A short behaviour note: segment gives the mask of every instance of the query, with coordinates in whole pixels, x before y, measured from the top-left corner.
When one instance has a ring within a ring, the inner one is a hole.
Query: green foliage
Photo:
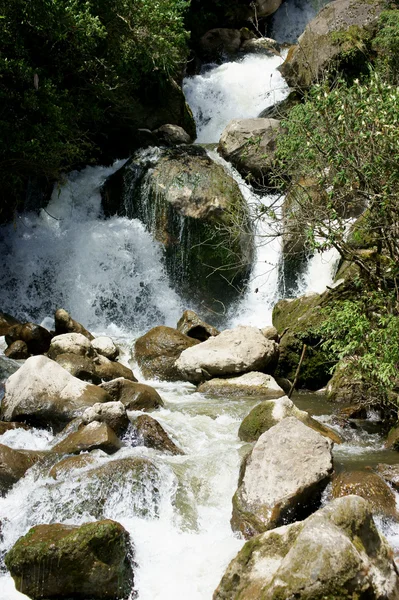
[[[39,176],[54,179],[61,171],[96,157],[97,146],[101,145],[109,127],[116,123],[122,129],[135,119],[135,98],[143,96],[152,83],[178,74],[187,52],[186,45],[187,37],[183,22],[186,0],[87,0],[83,2],[79,0],[0,0],[0,94],[0,183],[4,196],[16,201],[23,192],[27,178]]]
[[[386,79],[395,84],[399,84],[399,10],[390,10],[382,13],[379,20],[379,29],[377,34],[373,41],[373,47],[377,54],[376,64],[380,73],[384,75]]]
[[[355,300],[338,301],[325,315],[326,319],[322,323],[318,332],[325,340],[322,348],[333,355],[335,359],[348,361],[352,368],[353,374],[358,377],[368,385],[369,394],[380,401],[386,401],[389,396],[389,392],[394,386],[397,379],[399,363],[399,317],[395,297],[381,292],[364,292]]]

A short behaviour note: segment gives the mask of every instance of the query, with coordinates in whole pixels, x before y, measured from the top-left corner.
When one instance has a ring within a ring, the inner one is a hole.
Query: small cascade
[[[285,0],[278,10],[271,16],[268,36],[282,44],[295,44],[307,25],[330,0]]]

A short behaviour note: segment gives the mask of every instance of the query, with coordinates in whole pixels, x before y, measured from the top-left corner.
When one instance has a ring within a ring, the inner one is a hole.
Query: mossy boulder
[[[104,520],[77,526],[59,524],[41,525],[32,528],[24,537],[20,538],[6,556],[5,560],[7,567],[10,571],[18,591],[29,596],[33,600],[57,600],[75,598],[89,598],[93,600],[120,600],[128,598],[133,588],[132,548],[128,532],[116,521]]]
[[[321,312],[322,307],[326,306],[329,299],[328,294],[309,294],[293,300],[280,300],[273,309],[273,323],[281,336],[279,348],[280,352],[278,366],[275,373],[275,377],[281,377],[293,380],[297,369],[304,343],[307,347],[298,378],[298,386],[313,390],[319,389],[325,386],[331,377],[331,369],[335,363],[331,356],[320,348],[321,336],[314,332],[321,324],[325,318]]]
[[[159,326],[154,328],[136,340],[134,350],[137,362],[144,376],[149,379],[156,378],[171,381],[175,381],[182,380],[182,376],[176,367],[175,362],[180,355],[184,350],[200,343],[199,341],[189,337],[172,328],[164,326]]]
[[[238,432],[238,436],[242,441],[251,442],[255,441],[266,431],[287,417],[294,417],[312,429],[324,436],[329,438],[335,443],[342,443],[342,438],[333,430],[314,419],[305,411],[299,410],[287,396],[278,399],[266,400],[255,406],[244,419],[241,424]]]
[[[360,496],[369,502],[372,510],[374,514],[378,514],[398,519],[399,515],[396,508],[396,502],[394,493],[387,483],[378,474],[368,471],[353,471],[349,472],[343,472],[336,475],[332,482],[332,497],[337,498],[352,495]]]
[[[216,307],[220,301],[226,304],[237,298],[237,291],[247,280],[251,268],[253,255],[253,235],[246,203],[237,184],[222,166],[213,161],[201,146],[182,146],[160,150],[154,155],[135,155],[129,164],[109,178],[103,189],[103,207],[107,215],[116,213],[141,220],[153,235],[164,247],[167,272],[177,289],[185,298],[197,298],[211,308]]]
[[[320,79],[326,72],[344,68],[349,72],[358,74],[365,66],[368,60],[367,47],[375,32],[379,16],[388,4],[383,0],[335,0],[322,9],[319,13],[307,26],[304,32],[300,37],[296,46],[291,47],[286,59],[280,69],[289,86],[298,89],[305,89]]]
[[[369,386],[355,371],[355,365],[351,362],[341,361],[336,367],[332,376],[327,386],[327,396],[330,401],[354,405],[364,405],[367,401],[369,393]]]
[[[349,496],[335,500],[303,521],[280,527],[257,536],[248,541],[229,565],[214,595],[212,600],[284,600],[294,598],[298,600],[381,600],[398,598],[399,590],[398,574],[393,559],[393,552],[386,540],[378,531],[373,521],[370,507],[365,500],[357,496]]]

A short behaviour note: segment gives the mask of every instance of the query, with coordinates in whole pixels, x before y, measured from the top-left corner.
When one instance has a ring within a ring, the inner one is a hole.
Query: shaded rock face
[[[236,29],[223,28],[211,29],[203,35],[199,41],[198,50],[202,59],[208,62],[214,61],[226,57],[230,57],[236,54],[240,48],[242,41],[241,31]]]
[[[122,443],[111,428],[104,422],[93,421],[67,436],[67,437],[52,448],[52,451],[61,454],[77,454],[83,451],[88,451],[98,449],[102,450],[108,454],[113,454],[122,447]]]
[[[143,336],[137,339],[135,343],[135,357],[140,368],[145,378],[157,378],[170,381],[177,381],[182,379],[181,375],[174,363],[184,350],[198,344],[199,342],[183,334],[172,328],[163,326],[159,326],[152,329]]]
[[[290,87],[305,89],[322,77],[327,69],[332,69],[342,63],[344,58],[352,53],[351,66],[356,65],[357,61],[361,67],[368,58],[361,52],[363,42],[372,38],[379,16],[386,5],[383,0],[335,0],[322,9],[319,13],[308,25],[298,41],[298,45],[291,48],[286,60],[280,68],[282,74]]]
[[[109,394],[113,401],[120,401],[124,406],[126,410],[154,410],[164,405],[163,400],[155,389],[145,384],[137,383],[132,382],[123,378],[118,378],[111,381],[101,384],[101,388],[105,390]]]
[[[52,427],[59,430],[68,422],[83,413],[84,409],[98,402],[106,402],[111,400],[108,394],[101,388],[81,381],[74,377],[54,361],[44,356],[30,357],[19,370],[8,378],[5,385],[5,395],[1,405],[1,418],[6,421],[23,421],[41,427]]]
[[[351,365],[342,361],[337,366],[327,386],[327,395],[328,399],[334,402],[338,402],[356,404],[360,404],[367,399],[369,386],[359,376],[354,373],[354,370]]]
[[[7,313],[0,312],[0,336],[4,336],[8,334],[9,329],[15,325],[22,325],[21,321],[20,321]]]
[[[371,509],[374,514],[380,514],[398,519],[399,515],[396,508],[396,502],[394,493],[384,480],[378,475],[374,473],[365,471],[353,471],[340,473],[334,477],[332,484],[332,494],[333,498],[337,498],[350,495],[355,495],[360,496],[370,503]]]
[[[156,155],[143,153],[133,156],[132,161],[108,179],[103,188],[103,207],[106,215],[118,214],[140,219],[165,249],[166,268],[171,279],[181,295],[188,298],[198,298],[198,304],[203,300],[205,305],[220,312],[220,305],[217,300],[229,305],[237,296],[237,291],[247,280],[251,267],[253,255],[253,236],[246,203],[237,184],[223,168],[210,159],[203,148],[196,146],[179,146],[174,148],[159,150]],[[231,282],[232,286],[227,285],[226,281]]]
[[[206,341],[209,337],[216,336],[220,333],[219,330],[205,322],[192,310],[185,310],[176,327],[179,332],[192,338],[201,341]]]
[[[38,460],[39,454],[27,451],[19,451],[4,445],[0,444],[0,495],[4,496],[18,480],[22,478],[27,470]]]
[[[333,430],[314,419],[305,411],[299,410],[289,398],[285,396],[274,400],[267,400],[254,407],[244,419],[240,426],[238,433],[239,438],[243,441],[250,442],[256,441],[263,433],[287,417],[294,417],[315,431],[326,437],[331,439],[334,443],[342,443],[341,437]]]
[[[220,139],[218,147],[218,151],[225,159],[230,161],[237,169],[243,175],[259,181],[264,184],[272,167],[274,155],[276,148],[277,137],[280,131],[280,122],[276,119],[258,119],[236,119],[230,122],[224,130]]]
[[[134,428],[139,444],[151,448],[174,455],[180,455],[184,454],[182,450],[176,446],[162,427],[155,419],[147,415],[140,415],[134,422]]]
[[[133,373],[131,369],[122,364],[118,362],[112,361],[101,355],[97,355],[93,360],[95,368],[96,375],[103,381],[110,381],[117,378],[124,378],[134,382],[138,381],[137,380]]]
[[[239,396],[268,398],[277,398],[284,395],[284,391],[276,382],[272,376],[261,373],[252,371],[238,377],[220,378],[214,378],[201,384],[198,388],[197,392],[218,396]]]
[[[71,353],[64,353],[56,356],[55,360],[60,366],[66,370],[73,376],[83,381],[87,381],[96,385],[101,383],[101,379],[97,373],[96,366],[91,358]]]
[[[11,375],[17,371],[21,366],[21,364],[17,362],[13,359],[0,355],[0,381],[4,381]]]
[[[91,598],[95,600],[124,600],[128,598],[133,586],[133,573],[131,565],[132,548],[128,532],[118,523],[109,519],[78,526],[55,524],[34,526],[24,537],[20,538],[6,556],[6,564],[14,579],[17,590],[35,600],[44,599]]]
[[[90,340],[94,340],[94,336],[81,324],[73,319],[70,315],[66,310],[61,308],[55,311],[55,331],[56,335],[59,335],[67,333],[78,333],[83,335]]]
[[[248,458],[236,493],[233,498],[233,514],[231,523],[234,530],[239,531],[247,538],[286,523],[303,518],[317,508],[322,492],[330,480],[333,468],[332,459],[332,442],[293,417],[288,417],[261,435]]]
[[[17,340],[9,345],[5,351],[4,354],[6,357],[17,360],[20,359],[27,359],[30,355],[30,353],[27,344],[21,340]]]
[[[267,371],[272,372],[276,365],[278,356],[278,345],[274,342],[265,338],[258,328],[246,326],[240,326],[230,330],[225,330],[216,337],[208,340],[196,346],[183,351],[176,362],[176,367],[182,378],[192,382],[201,382],[214,376],[244,373],[251,371]]]
[[[388,599],[396,600],[399,596],[399,583],[391,548],[375,527],[369,506],[366,501],[357,496],[349,496],[334,501],[303,521],[278,528],[255,537],[247,542],[230,564],[213,596],[213,600],[239,600],[246,599],[279,600],[295,598],[299,600],[313,600],[325,598],[331,600],[354,599],[384,600]]]
[[[15,325],[9,329],[6,335],[6,342],[8,346],[19,340],[23,341],[27,346],[29,353],[35,355],[43,354],[48,351],[52,337],[52,334],[46,329],[34,323],[25,323],[21,325]]]
[[[176,125],[168,124],[164,124],[151,133],[155,135],[158,142],[163,145],[167,145],[190,144],[192,140],[188,133],[181,127]]]

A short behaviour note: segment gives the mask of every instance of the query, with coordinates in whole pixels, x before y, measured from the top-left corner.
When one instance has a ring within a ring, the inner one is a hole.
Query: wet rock
[[[266,339],[258,328],[246,326],[240,326],[234,329],[225,330],[216,337],[208,340],[194,347],[184,350],[176,362],[176,367],[182,378],[192,382],[199,382],[209,379],[213,376],[228,375],[243,373],[250,371],[265,371],[272,372],[277,363],[278,353],[278,345],[274,342]]]
[[[345,361],[341,361],[336,367],[332,376],[327,385],[327,396],[332,402],[361,405],[368,396],[369,385],[356,374],[355,370],[351,364]]]
[[[20,340],[26,343],[29,353],[35,355],[46,353],[49,349],[51,340],[53,336],[48,330],[34,323],[23,323],[25,324],[12,326],[5,337],[8,346],[17,341]]]
[[[198,388],[197,392],[219,396],[238,396],[272,398],[277,398],[284,395],[284,391],[278,385],[272,376],[258,372],[253,371],[237,377],[225,378],[215,378],[201,384]]]
[[[19,370],[7,379],[5,387],[5,395],[1,405],[1,416],[4,421],[23,421],[29,424],[41,427],[52,427],[59,430],[74,418],[82,414],[87,407],[99,402],[106,402],[112,400],[106,391],[96,386],[81,381],[73,376],[55,362],[44,356],[30,357]]]
[[[94,340],[94,336],[82,325],[79,322],[75,321],[65,309],[58,309],[55,313],[55,332],[57,336],[62,334],[71,333],[78,333],[83,335],[90,340]]]
[[[367,419],[367,406],[361,403],[360,403],[340,408],[337,416],[346,419]]]
[[[244,419],[240,426],[238,433],[239,438],[244,441],[251,442],[255,441],[266,431],[287,417],[294,417],[315,431],[326,437],[330,438],[334,443],[342,444],[342,438],[332,429],[326,426],[314,419],[305,411],[299,410],[287,396],[278,399],[265,401],[254,407]]]
[[[133,587],[133,575],[131,563],[132,551],[129,533],[118,523],[109,519],[77,526],[58,524],[38,525],[30,529],[24,537],[20,538],[6,556],[5,562],[14,580],[17,590],[35,600],[46,599],[92,598],[98,600],[127,600]]]
[[[21,364],[17,362],[13,359],[5,357],[0,355],[0,381],[4,381],[11,375],[17,371],[21,366]]]
[[[279,600],[285,599],[312,600],[327,598],[333,600],[364,598],[372,600],[398,599],[399,585],[397,571],[393,561],[393,553],[386,540],[378,531],[374,523],[368,503],[360,497],[349,496],[335,500],[303,521],[281,527],[255,537],[246,543],[238,554],[231,562],[213,596],[213,600],[237,600],[246,599]]]
[[[281,48],[280,44],[273,39],[267,38],[255,38],[247,40],[242,44],[241,49],[243,52],[248,53],[261,54],[269,56],[278,55],[279,57]]]
[[[181,376],[175,365],[176,360],[184,350],[200,343],[172,328],[163,326],[159,326],[152,329],[143,336],[137,339],[135,345],[135,356],[138,364],[145,378],[149,379],[156,378],[171,381],[176,381],[181,380]]]
[[[194,311],[186,309],[177,324],[177,330],[181,333],[199,341],[206,341],[210,337],[219,335],[219,330],[203,321]]]
[[[116,360],[119,354],[119,349],[115,345],[113,341],[110,337],[106,336],[100,336],[93,339],[91,343],[92,347],[93,347],[97,354],[101,355],[112,361]]]
[[[106,357],[99,355],[93,359],[95,367],[97,376],[104,382],[110,381],[117,378],[124,378],[133,382],[137,382],[137,380],[133,373],[131,369],[122,364],[118,362],[111,361]]]
[[[392,427],[389,432],[386,440],[385,447],[389,449],[393,449],[394,450],[399,451],[399,425],[395,425],[397,426]]]
[[[399,515],[396,509],[395,495],[391,489],[383,479],[378,475],[369,471],[353,471],[349,472],[343,472],[336,475],[333,480],[332,485],[332,494],[333,498],[337,498],[350,495],[355,495],[360,496],[369,502],[373,513],[393,517],[397,519]]]
[[[260,181],[264,183],[267,179],[273,164],[274,155],[276,148],[277,138],[280,132],[280,121],[273,119],[266,119],[255,118],[251,119],[237,119],[230,121],[224,130],[220,139],[218,147],[219,154],[232,163],[241,174]]]
[[[242,471],[238,488],[233,498],[233,514],[231,523],[234,530],[239,531],[247,538],[285,523],[304,518],[318,507],[322,492],[330,480],[333,469],[332,458],[332,441],[322,436],[293,417],[288,417],[261,435],[246,461],[245,467]]]
[[[17,340],[8,346],[4,353],[6,357],[17,360],[20,359],[27,359],[30,355],[27,344],[21,340]]]
[[[0,435],[2,435],[8,431],[16,429],[21,429],[28,430],[31,428],[23,423],[15,422],[8,422],[0,421]]]
[[[169,124],[165,124],[152,132],[156,137],[159,143],[167,145],[190,144],[192,140],[188,133],[181,127],[176,125]]]
[[[174,455],[181,455],[185,453],[182,450],[176,446],[162,427],[157,421],[148,415],[140,415],[133,423],[137,438],[141,445]]]
[[[214,61],[225,57],[234,56],[240,48],[242,41],[241,31],[236,29],[221,28],[217,28],[208,31],[203,35],[199,41],[199,51],[202,58],[206,61]]]
[[[49,476],[50,476],[54,479],[63,479],[69,477],[71,473],[76,470],[82,469],[92,465],[96,462],[96,458],[90,454],[81,454],[72,456],[65,458],[58,462],[53,466],[49,472]]]
[[[6,313],[0,312],[0,336],[4,336],[8,334],[9,329],[15,325],[22,325],[21,321]]]
[[[328,69],[336,69],[344,58],[353,66],[359,69],[368,59],[363,47],[366,40],[370,42],[376,29],[379,16],[386,5],[383,0],[335,0],[322,9],[314,19],[309,23],[298,41],[298,45],[291,47],[287,57],[280,70],[290,87],[305,89],[315,82],[320,80]]]
[[[19,451],[2,444],[0,444],[0,495],[4,496],[15,483],[21,479],[29,468],[33,466],[40,456],[40,454],[32,451]]]
[[[92,383],[96,385],[101,383],[101,379],[97,373],[97,368],[92,359],[86,356],[69,353],[63,353],[65,354],[60,354],[55,357],[55,361],[72,375],[80,380]]]
[[[282,0],[256,0],[256,13],[258,17],[266,17],[276,12],[282,3]]]
[[[377,473],[386,481],[397,491],[399,491],[399,465],[378,464],[376,468]]]
[[[48,351],[48,357],[54,360],[61,354],[72,354],[92,358],[95,356],[95,352],[91,345],[90,340],[82,334],[78,333],[68,333],[59,335],[53,338],[51,341],[50,347]]]
[[[113,430],[104,422],[93,421],[79,429],[75,432],[70,434],[64,439],[52,448],[52,452],[63,454],[75,454],[96,449],[102,450],[108,454],[112,454],[118,451],[123,445]]]
[[[122,435],[127,429],[129,424],[129,420],[126,413],[126,409],[122,402],[118,401],[102,403],[95,404],[85,410],[82,416],[82,423],[86,425],[92,422],[106,423],[116,434],[118,436]]]
[[[262,333],[267,339],[272,340],[278,342],[279,340],[279,335],[277,329],[272,325],[260,329]]]
[[[155,389],[145,384],[137,383],[132,382],[123,378],[118,378],[111,381],[101,384],[101,387],[109,394],[113,401],[120,401],[124,405],[126,410],[141,410],[143,411],[156,409],[164,405],[163,400]]]

